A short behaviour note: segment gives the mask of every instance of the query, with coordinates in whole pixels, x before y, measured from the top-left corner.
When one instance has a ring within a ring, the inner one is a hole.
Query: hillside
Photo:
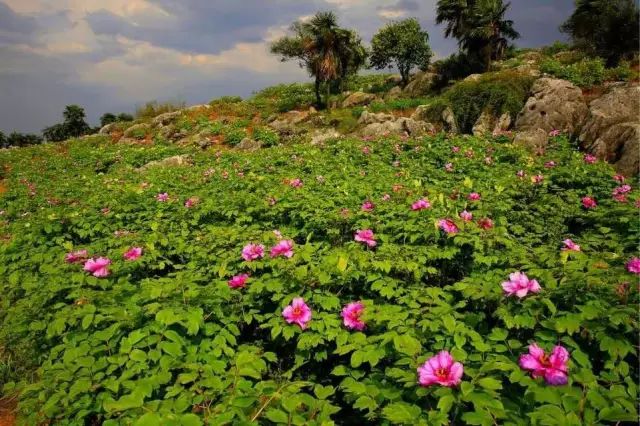
[[[266,89],[249,99],[225,98],[179,110],[153,111],[135,121],[112,123],[95,134],[57,144],[0,150],[0,379],[3,395],[19,398],[19,418],[27,424],[177,425],[232,424],[360,425],[365,424],[558,424],[611,424],[637,420],[638,251],[640,194],[633,179],[638,167],[634,102],[622,102],[638,90],[634,68],[606,72],[565,52],[521,51],[489,73],[450,81],[433,70],[420,73],[403,89],[394,75],[357,76],[331,98],[333,109],[315,111],[311,85],[293,84]]]

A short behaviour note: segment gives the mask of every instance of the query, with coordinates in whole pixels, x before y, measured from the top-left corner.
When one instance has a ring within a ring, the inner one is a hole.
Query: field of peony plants
[[[575,151],[563,135],[553,135],[546,153],[535,156],[498,138],[447,137],[442,134],[422,139],[334,140],[322,146],[280,146],[249,153],[225,149],[203,151],[166,145],[121,145],[98,138],[0,152],[0,375],[4,395],[19,395],[20,415],[25,424],[90,425],[216,425],[231,424],[346,425],[381,424],[442,425],[571,425],[637,422],[639,225],[639,191],[607,165]],[[178,154],[191,154],[192,166],[139,168],[147,162]]]

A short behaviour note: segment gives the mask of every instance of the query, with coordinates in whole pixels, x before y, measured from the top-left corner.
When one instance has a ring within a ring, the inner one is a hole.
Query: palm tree
[[[331,82],[340,82],[348,75],[356,72],[366,62],[366,51],[362,44],[361,40],[354,31],[340,28],[338,24],[336,15],[332,12],[318,12],[308,21],[303,22],[299,21],[294,23],[291,27],[294,37],[286,36],[274,42],[271,46],[271,52],[280,55],[283,61],[291,59],[298,59],[301,66],[306,68],[310,75],[315,78],[315,91],[316,101],[319,106],[322,104],[320,90],[322,83],[327,83],[327,92]]]
[[[519,38],[520,34],[514,29],[512,20],[505,19],[505,15],[511,3],[503,4],[502,0],[479,0],[473,9],[471,20],[474,24],[468,30],[461,40],[461,46],[467,50],[474,48],[479,48],[484,61],[486,70],[489,70],[492,61],[502,59],[506,50],[509,45],[509,39],[513,40]]]
[[[499,60],[503,57],[510,40],[519,38],[519,33],[514,29],[512,20],[504,19],[511,3],[504,4],[502,0],[439,0],[437,6],[436,23],[446,23],[445,36],[457,38],[460,48],[470,54],[480,55],[488,71],[493,60]]]

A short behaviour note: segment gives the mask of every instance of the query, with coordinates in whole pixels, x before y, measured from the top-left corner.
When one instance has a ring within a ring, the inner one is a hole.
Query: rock
[[[426,133],[435,133],[435,127],[430,123],[424,121],[420,121],[409,118],[402,118],[398,120],[402,122],[403,129],[411,136],[420,136]]]
[[[211,106],[207,104],[202,104],[198,105],[194,105],[186,108],[182,111],[194,111],[202,109],[207,109],[211,108]]]
[[[456,134],[459,133],[456,120],[453,111],[450,107],[446,107],[442,114],[442,119],[444,124],[444,128],[447,132]]]
[[[482,74],[470,74],[470,75],[464,78],[463,81],[466,82],[476,82],[480,80],[482,76]]]
[[[403,92],[402,93],[402,89],[399,86],[395,86],[389,90],[385,95],[385,99],[390,100],[397,99],[401,97]]]
[[[380,99],[376,95],[359,91],[351,94],[342,102],[342,108],[348,108],[358,106],[362,106],[367,105]]]
[[[541,72],[540,71],[537,67],[530,65],[529,65],[523,64],[525,65],[520,65],[514,68],[514,70],[522,74],[537,78],[541,76]]]
[[[175,132],[176,134],[174,125],[170,124],[171,125],[164,126],[159,129],[158,134],[162,137],[166,139],[173,139]]]
[[[538,129],[529,130],[516,133],[514,140],[515,144],[523,145],[535,149],[544,148],[548,141],[548,132],[540,128],[536,128]]]
[[[411,116],[412,119],[417,120],[425,121],[429,121],[430,117],[430,106],[428,105],[419,105]]]
[[[588,109],[580,89],[568,81],[559,79],[541,78],[534,83],[532,89],[532,95],[518,115],[515,125],[515,129],[520,132],[529,132],[541,129],[547,134],[552,130],[557,129],[564,133],[573,134],[577,131],[588,113]]]
[[[98,133],[101,135],[109,135],[112,131],[116,129],[116,128],[119,123],[115,122],[106,125],[101,128]]]
[[[141,124],[136,124],[126,129],[123,135],[125,138],[129,138],[142,139],[146,136],[146,134],[151,128],[149,124],[145,123],[139,123]]]
[[[309,116],[309,111],[290,111],[282,115],[279,119],[271,121],[268,125],[278,131],[287,129],[294,125],[298,124],[306,120]]]
[[[611,162],[618,171],[624,175],[631,176],[639,174],[640,150],[640,86],[627,86],[614,88],[603,96],[591,102],[588,113],[579,135],[580,145],[587,151],[604,160]]]
[[[476,121],[472,128],[472,132],[474,136],[480,136],[485,135],[492,132],[492,130],[495,124],[495,119],[493,115],[488,111],[484,110]]]
[[[316,114],[317,112],[316,108],[312,106],[310,106],[308,112],[310,114]]]
[[[407,85],[403,90],[403,93],[409,96],[414,97],[419,96],[425,94],[430,90],[437,75],[433,73],[421,71],[416,73]]]
[[[398,74],[388,76],[385,80],[385,83],[389,84],[393,83],[394,84],[400,84],[402,81],[402,76]]]
[[[262,142],[253,140],[253,139],[248,138],[244,138],[236,147],[237,149],[244,150],[253,151],[261,148],[262,146]]]
[[[161,114],[157,116],[152,120],[152,124],[156,126],[164,126],[169,124],[173,122],[178,117],[182,114],[182,111],[172,111],[174,112],[169,112]]]
[[[150,162],[139,168],[138,170],[142,171],[152,167],[165,167],[184,166],[188,166],[192,164],[191,158],[187,155],[178,155],[170,157],[164,159]]]
[[[505,131],[509,130],[512,121],[511,116],[509,113],[503,113],[498,119],[495,123],[495,125],[492,133],[496,134],[497,133],[505,132]]]
[[[362,131],[362,135],[365,137],[372,137],[374,138],[384,136],[391,134],[402,134],[404,131],[404,127],[402,121],[388,121],[381,123],[373,123],[366,126]]]
[[[371,113],[366,110],[363,111],[358,120],[358,124],[364,124],[366,125],[374,123],[382,123],[387,121],[391,121],[395,120],[395,116],[391,114],[379,113]]]
[[[325,129],[321,130],[316,130],[313,135],[310,143],[313,145],[322,145],[325,141],[338,138],[342,136],[340,133],[332,129]]]

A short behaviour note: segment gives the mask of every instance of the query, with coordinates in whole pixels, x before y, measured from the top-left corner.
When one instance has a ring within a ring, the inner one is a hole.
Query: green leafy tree
[[[1,130],[0,133],[0,148],[5,148],[8,146],[7,139],[5,135]]]
[[[62,141],[67,139],[84,135],[90,132],[92,128],[85,122],[85,113],[83,108],[77,105],[67,105],[63,114],[64,121],[63,122],[44,129],[43,134],[44,138],[49,141]]]
[[[493,61],[502,59],[509,46],[509,41],[520,37],[519,33],[514,29],[513,21],[505,18],[510,5],[502,0],[439,0],[437,6],[436,23],[445,25],[445,36],[456,38],[461,49],[469,55],[478,55],[483,61],[485,70],[489,70]]]
[[[117,115],[117,121],[126,122],[131,121],[135,120],[134,119],[133,115],[126,113],[121,113]]]
[[[6,145],[8,146],[21,147],[38,144],[42,143],[42,139],[40,136],[33,134],[24,134],[16,132],[12,132],[7,138]]]
[[[634,0],[576,0],[576,7],[573,13],[560,29],[569,35],[576,46],[590,54],[600,56],[606,59],[606,66],[615,67],[621,59],[630,58],[637,54],[640,41],[639,31],[640,21],[640,14],[638,6]]]
[[[272,43],[270,49],[271,53],[279,55],[282,61],[292,60],[298,60],[301,67],[304,67],[315,80],[314,88],[317,106],[322,106],[322,101],[320,92],[323,82],[327,88],[327,97],[332,82],[342,82],[348,75],[356,73],[366,62],[367,53],[360,38],[355,31],[339,27],[336,15],[331,12],[318,12],[307,22],[298,21],[291,25],[292,36],[285,36]]]
[[[111,124],[117,121],[118,121],[118,119],[116,115],[112,113],[104,113],[100,118],[100,123],[101,127]]]
[[[395,65],[401,74],[403,87],[408,83],[411,70],[415,67],[426,68],[432,55],[428,42],[429,37],[427,32],[423,31],[417,19],[411,18],[388,24],[377,32],[372,39],[372,50],[370,60],[371,66],[377,69],[381,69]]]

